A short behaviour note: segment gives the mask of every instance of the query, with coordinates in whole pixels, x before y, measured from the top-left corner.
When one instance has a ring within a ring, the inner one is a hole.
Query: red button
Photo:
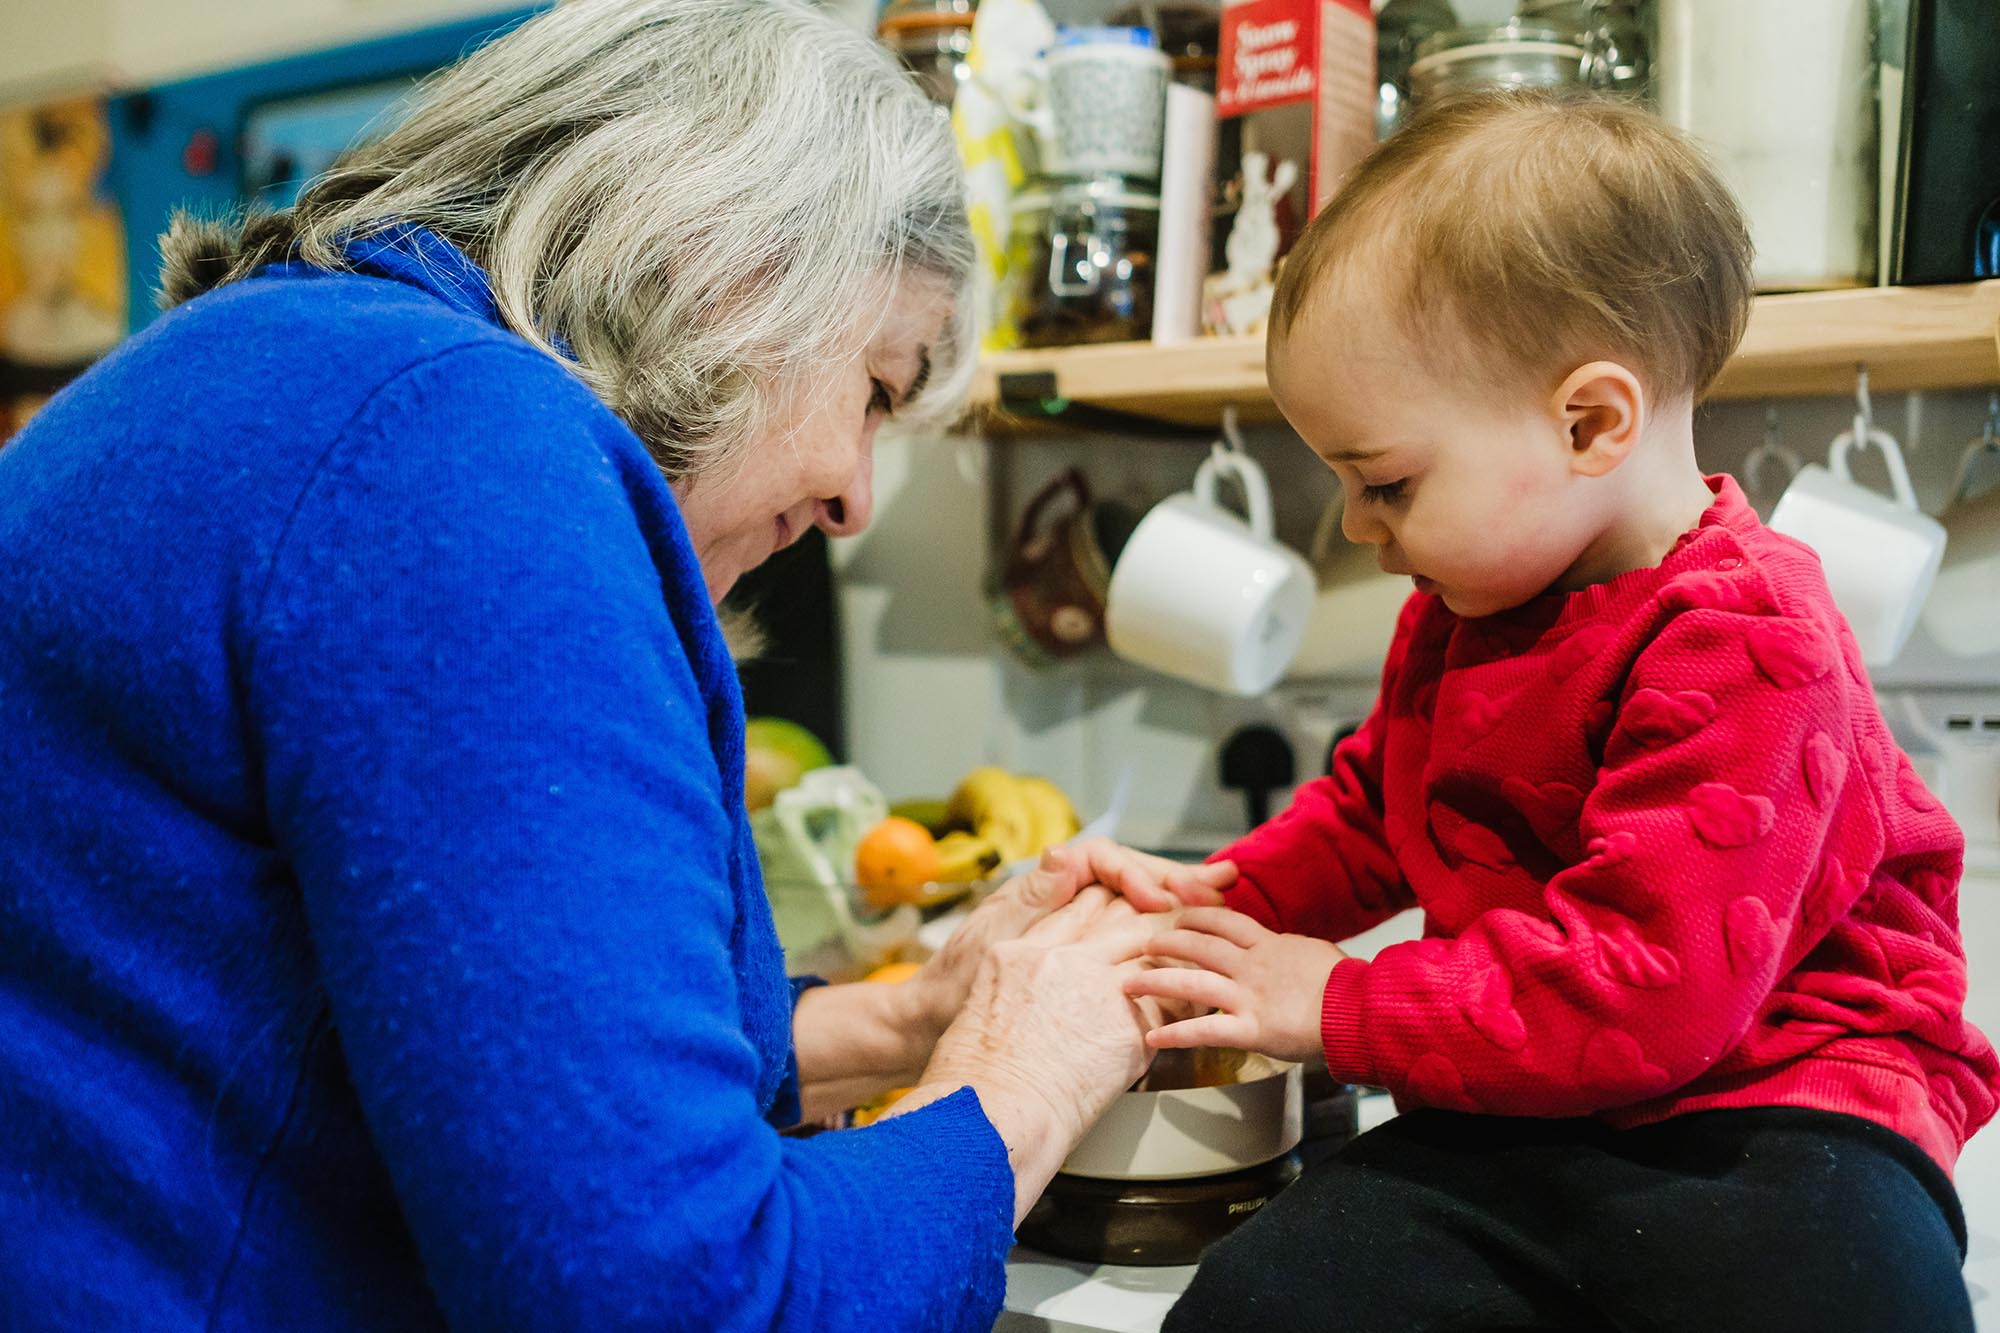
[[[1741,559],[1733,557],[1728,557],[1717,561],[1716,569],[1723,571],[1732,571],[1740,567],[1743,563]]]

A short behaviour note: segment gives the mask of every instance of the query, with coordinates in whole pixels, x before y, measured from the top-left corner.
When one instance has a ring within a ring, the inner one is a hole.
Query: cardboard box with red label
[[[1373,148],[1376,83],[1376,32],[1370,0],[1226,0],[1222,16],[1217,115],[1225,119],[1242,118],[1243,152],[1262,152],[1273,162],[1294,161],[1301,177],[1296,188],[1297,218],[1301,223],[1329,199],[1344,174]]]

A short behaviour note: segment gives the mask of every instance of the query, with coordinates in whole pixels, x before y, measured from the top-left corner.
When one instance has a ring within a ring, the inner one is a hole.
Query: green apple
[[[824,744],[812,733],[798,724],[779,718],[760,717],[748,719],[745,728],[746,753],[745,800],[748,810],[755,811],[768,807],[778,792],[795,785],[806,772],[831,765],[834,761]]]

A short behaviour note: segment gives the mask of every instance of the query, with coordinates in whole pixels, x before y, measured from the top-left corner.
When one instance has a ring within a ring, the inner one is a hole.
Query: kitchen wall
[[[65,81],[72,86],[140,86],[486,13],[522,7],[520,0],[0,0],[0,102]]]
[[[1272,722],[1293,740],[1301,779],[1316,772],[1331,734],[1362,716],[1372,702],[1382,628],[1355,626],[1352,651],[1316,654],[1366,664],[1336,675],[1288,682],[1265,700],[1229,700],[1134,669],[1103,653],[1050,673],[1033,672],[994,645],[981,586],[997,547],[1034,491],[1072,463],[1085,468],[1096,492],[1144,502],[1185,486],[1201,454],[1194,445],[1070,436],[994,443],[980,456],[964,442],[884,441],[879,450],[876,528],[842,550],[850,743],[855,759],[895,796],[941,791],[967,766],[990,761],[1045,772],[1075,793],[1089,816],[1105,807],[1125,779],[1131,799],[1125,832],[1132,841],[1193,849],[1212,847],[1244,826],[1243,800],[1216,782],[1221,741],[1246,722]],[[1876,675],[1886,708],[1927,777],[1946,785],[1931,734],[1953,717],[2000,717],[2000,658],[1953,660],[1920,631],[1899,662]],[[1905,444],[1921,502],[1934,513],[1942,506],[1963,449],[1985,423],[1985,393],[1882,396],[1877,415]],[[1307,551],[1321,510],[1334,494],[1332,479],[1287,431],[1254,433],[1251,448],[1272,474],[1282,536]],[[1701,458],[1710,470],[1736,470],[1765,434],[1767,404],[1747,401],[1704,410],[1696,429]],[[1777,403],[1781,441],[1806,459],[1818,458],[1854,413],[1851,399],[1818,399]],[[1097,22],[1130,0],[1043,0],[1058,22]],[[1454,0],[1465,23],[1498,22],[1513,11],[1513,0]],[[1993,839],[1977,855],[2000,864],[2000,830],[1975,826]],[[1856,475],[1881,482],[1879,459],[1860,456]],[[2000,765],[2000,734],[1987,734],[1987,761]]]
[[[0,102],[23,100],[44,91],[115,84],[121,86],[144,85],[493,12],[527,7],[534,0],[0,0]],[[872,25],[876,0],[823,0],[827,7],[859,26]]]
[[[855,760],[894,797],[942,791],[968,766],[989,761],[1046,773],[1075,794],[1088,817],[1104,808],[1129,773],[1128,838],[1141,843],[1194,849],[1214,846],[1245,826],[1243,799],[1219,787],[1216,771],[1220,743],[1246,722],[1270,721],[1293,741],[1301,780],[1315,773],[1335,727],[1362,717],[1372,701],[1378,656],[1359,654],[1366,667],[1333,677],[1288,682],[1265,700],[1233,701],[1141,671],[1102,652],[1045,674],[1023,666],[997,645],[990,631],[981,586],[995,547],[1035,489],[1073,463],[1084,468],[1097,493],[1143,503],[1186,486],[1201,451],[1189,444],[1069,435],[995,442],[886,439],[877,447],[878,518],[869,532],[840,546],[851,747]],[[1940,730],[1951,716],[2000,717],[2000,657],[1958,660],[1942,652],[1920,630],[1900,661],[1875,675],[1889,714],[1929,775],[1942,786],[1941,763],[1904,702],[1927,729]],[[1904,442],[1920,502],[1934,512],[1942,505],[1966,445],[1979,437],[1988,410],[1986,393],[1880,396],[1876,419]],[[1724,403],[1703,411],[1696,426],[1700,459],[1710,470],[1735,470],[1765,435],[1767,406],[1776,406],[1780,442],[1811,461],[1850,420],[1851,399]],[[1281,536],[1308,550],[1321,509],[1336,495],[1332,478],[1289,432],[1279,428],[1252,433],[1251,449],[1272,475]],[[1883,485],[1879,457],[1861,455],[1856,475]],[[1975,734],[1991,762],[2000,762],[2000,736]],[[1380,642],[1379,626],[1355,626],[1356,638]],[[1772,497],[1752,495],[1767,511]]]

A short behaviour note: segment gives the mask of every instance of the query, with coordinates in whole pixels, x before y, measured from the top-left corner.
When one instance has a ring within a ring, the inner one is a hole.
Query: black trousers
[[[1628,1330],[1646,1333],[1971,1333],[1973,1320],[1961,1270],[1967,1235],[1958,1197],[1945,1173],[1912,1143],[1870,1121],[1807,1109],[1704,1111],[1622,1133],[1588,1120],[1538,1121],[1425,1110],[1401,1116],[1360,1137],[1306,1173],[1248,1223],[1212,1248],[1163,1327],[1169,1333],[1214,1330],[1440,1333],[1446,1330]]]

